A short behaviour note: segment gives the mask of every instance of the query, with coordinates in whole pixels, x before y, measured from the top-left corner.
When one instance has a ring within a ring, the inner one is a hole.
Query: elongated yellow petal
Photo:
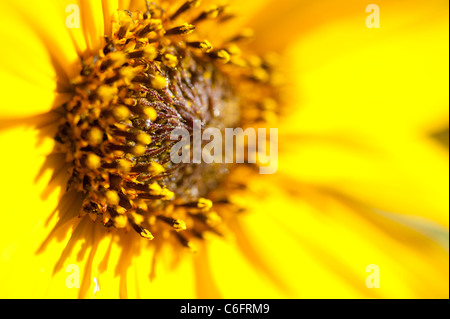
[[[293,184],[289,192],[292,196],[286,195],[286,191],[273,185],[279,185],[280,181],[274,180],[269,184],[256,179],[249,184],[255,196],[245,197],[250,209],[240,222],[247,235],[248,243],[255,251],[276,273],[279,278],[290,288],[287,296],[299,298],[448,298],[448,285],[444,284],[448,277],[448,254],[443,247],[415,231],[353,204],[345,198]],[[231,266],[221,259],[221,251],[215,249],[215,258],[211,258],[212,268],[217,274],[219,285],[230,298],[237,293],[245,298],[251,298],[258,295],[251,284],[239,284],[233,280],[235,274],[229,271]],[[366,271],[369,265],[377,265],[379,272],[380,288],[368,288],[366,284],[367,278],[373,271],[373,267]],[[232,257],[222,257],[239,260],[239,254],[234,252]],[[239,285],[239,292],[233,291],[233,285]],[[257,281],[261,283],[264,277],[262,273]]]
[[[15,128],[0,130],[0,142],[5,151],[1,159],[3,181],[0,186],[3,202],[0,229],[0,258],[1,280],[0,297],[5,298],[127,298],[195,298],[196,289],[193,265],[188,253],[178,262],[174,257],[183,255],[166,248],[158,252],[154,263],[155,245],[149,245],[136,234],[122,234],[122,237],[106,232],[102,223],[94,223],[86,216],[82,219],[77,218],[81,202],[80,196],[62,197],[61,189],[67,182],[68,174],[64,165],[53,174],[55,163],[64,163],[64,156],[58,158],[55,154],[48,157],[54,146],[53,139],[40,136],[45,129],[39,131],[31,127],[17,126]],[[149,277],[156,277],[151,282]]]

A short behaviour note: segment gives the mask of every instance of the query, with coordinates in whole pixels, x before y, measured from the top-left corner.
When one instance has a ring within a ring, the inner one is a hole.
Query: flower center
[[[198,1],[189,0],[171,14],[155,5],[148,5],[146,13],[119,11],[113,25],[112,37],[105,37],[106,44],[98,54],[84,59],[80,75],[73,80],[74,96],[64,107],[66,113],[56,138],[63,146],[73,167],[68,187],[83,193],[84,199],[80,215],[89,215],[94,221],[98,219],[107,227],[133,229],[143,237],[149,239],[165,232],[173,233],[185,247],[191,247],[189,237],[196,236],[201,238],[204,231],[218,231],[214,228],[221,222],[221,216],[212,209],[213,202],[207,198],[209,193],[220,185],[229,169],[225,164],[173,164],[170,159],[170,150],[178,142],[170,139],[173,129],[182,128],[192,133],[195,123],[201,123],[201,129],[212,127],[221,129],[239,126],[246,116],[242,109],[244,103],[249,104],[249,98],[243,98],[236,86],[237,78],[245,77],[252,86],[269,81],[268,65],[264,66],[262,60],[253,64],[240,57],[235,42],[243,38],[238,36],[218,49],[214,49],[209,41],[189,38],[196,25],[208,19],[227,18],[224,7],[209,8],[195,15],[191,23],[177,24],[179,18],[198,6]]]

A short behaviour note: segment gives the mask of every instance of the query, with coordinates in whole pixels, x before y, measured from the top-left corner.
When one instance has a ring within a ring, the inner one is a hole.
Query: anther
[[[207,19],[213,19],[217,18],[219,14],[223,9],[223,7],[211,6],[210,9],[207,10],[203,12],[195,19],[190,23],[194,24],[198,23]]]
[[[244,30],[229,40],[228,42],[239,42],[244,40],[248,40],[253,38],[255,34],[254,30],[250,28],[245,28]]]
[[[211,51],[213,48],[209,41],[205,40],[206,41],[188,42],[186,43],[188,46],[202,50],[202,51],[207,53]]]
[[[176,19],[179,16],[190,9],[199,6],[201,1],[199,0],[188,0],[169,18],[172,20]]]
[[[176,27],[175,27],[166,31],[166,35],[186,35],[190,34],[195,30],[195,26],[191,24],[186,23],[180,26]]]

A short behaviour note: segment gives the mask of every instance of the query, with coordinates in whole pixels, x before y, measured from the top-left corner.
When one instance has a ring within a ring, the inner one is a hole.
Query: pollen
[[[143,229],[140,233],[140,235],[144,238],[148,239],[149,240],[153,240],[154,238],[154,237],[150,232],[149,230],[145,229]]]
[[[118,121],[122,121],[128,118],[130,114],[130,112],[128,108],[120,105],[113,108],[112,113],[116,120]]]
[[[118,195],[117,192],[111,190],[107,190],[109,191],[106,191],[105,197],[108,204],[112,206],[116,206],[119,204],[119,200],[120,200]]]
[[[143,145],[149,145],[151,142],[151,136],[145,133],[139,133],[136,138],[137,141]]]
[[[171,149],[178,141],[170,139],[171,132],[180,127],[192,132],[194,121],[201,121],[203,130],[209,127],[219,128],[236,127],[240,124],[257,125],[270,115],[276,116],[277,104],[272,81],[274,59],[268,59],[247,53],[238,43],[252,36],[252,31],[246,30],[228,40],[214,35],[214,28],[206,27],[206,19],[220,28],[229,19],[224,6],[202,7],[199,0],[188,0],[178,7],[163,7],[159,4],[147,2],[147,12],[118,11],[112,22],[112,33],[104,37],[104,46],[93,56],[91,52],[84,54],[79,75],[72,80],[73,96],[64,106],[64,119],[55,138],[67,154],[67,160],[72,166],[68,188],[81,193],[83,198],[80,216],[88,215],[93,221],[102,223],[108,231],[123,231],[128,234],[131,229],[139,240],[174,237],[181,247],[194,252],[194,241],[203,239],[206,231],[221,235],[220,228],[225,219],[219,207],[234,205],[221,188],[230,170],[228,164],[176,164],[171,162]],[[186,149],[192,151],[193,147],[187,144]],[[217,199],[214,194],[225,194]]]
[[[203,198],[200,198],[198,201],[197,205],[199,209],[207,211],[211,208],[213,204],[211,200]]]
[[[157,90],[161,90],[167,87],[167,81],[165,77],[157,75],[152,79],[151,80],[151,84],[153,88]]]
[[[148,108],[143,111],[144,113],[150,121],[154,122],[157,118],[157,113],[155,109],[150,107],[151,108]]]
[[[86,167],[92,170],[95,170],[99,168],[101,164],[101,158],[98,156],[94,154],[90,153],[89,155],[88,153],[85,163]]]

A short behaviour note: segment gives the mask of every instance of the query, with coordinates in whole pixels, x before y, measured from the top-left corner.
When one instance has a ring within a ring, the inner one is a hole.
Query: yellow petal
[[[118,6],[117,2],[111,1],[75,1],[66,0],[57,2],[51,1],[44,1],[33,3],[18,2],[1,4],[0,17],[6,27],[0,31],[3,41],[10,44],[10,49],[4,48],[0,54],[0,73],[5,94],[0,113],[3,118],[10,118],[40,114],[58,106],[59,101],[54,101],[57,93],[67,91],[70,87],[69,82],[79,71],[79,56],[89,53],[96,53],[103,43],[103,37],[111,24],[110,18],[112,13]],[[79,25],[69,23],[72,17],[79,15]]]
[[[381,29],[367,29],[363,12],[356,16],[349,14],[347,9],[343,12],[337,11],[333,19],[307,32],[290,51],[292,76],[295,81],[293,89],[291,113],[288,120],[280,125],[280,145],[288,150],[280,151],[279,172],[305,181],[334,189],[356,198],[365,204],[387,211],[418,215],[431,218],[448,228],[448,153],[427,137],[448,122],[448,13],[439,9],[443,3],[432,2],[419,6],[403,6],[386,3],[380,3]]]
[[[2,4],[2,19],[9,27],[2,30],[2,37],[5,32],[12,44],[23,42],[25,46],[20,55],[15,56],[28,73],[35,71],[31,67],[38,69],[48,65],[43,63],[50,60],[57,72],[62,72],[57,76],[61,77],[64,76],[69,77],[74,74],[73,63],[77,61],[78,57],[77,52],[85,51],[86,45],[83,46],[83,39],[80,37],[82,28],[70,28],[66,25],[66,21],[72,12],[66,12],[66,8],[70,4],[80,5],[77,1],[64,0],[56,3],[51,1],[44,1],[37,3],[27,3],[23,2],[5,3]],[[42,50],[46,49],[49,58],[40,60],[41,56],[37,56],[35,61],[33,57],[30,62],[37,61],[41,63],[27,63],[27,57],[36,53],[31,49],[36,49]],[[2,54],[10,52],[7,50],[2,50]],[[17,39],[23,39],[23,41]]]
[[[356,116],[364,117],[368,125],[394,125],[436,130],[436,125],[448,124],[448,94],[445,89],[448,85],[448,3],[440,1],[377,1],[380,12],[380,28],[367,28],[366,21],[371,13],[366,11],[366,5],[358,1],[348,1],[344,7],[340,1],[329,0],[324,2],[284,1],[275,5],[269,4],[259,12],[252,23],[260,35],[253,47],[261,51],[268,50],[287,51],[292,58],[285,64],[292,80],[299,81],[297,86],[292,88],[303,108],[309,106],[312,98],[323,105],[329,105],[331,110],[325,113],[313,106],[315,110],[323,119],[320,124],[305,120],[305,125],[313,126],[317,129],[339,127],[353,123]],[[346,116],[347,121],[335,121],[335,112]],[[385,111],[389,111],[390,117],[383,117]]]
[[[41,166],[46,162],[47,156],[53,147],[53,139],[41,138],[37,129],[19,126],[13,129],[0,131],[0,142],[4,151],[1,160],[3,180],[0,187],[3,201],[2,206],[2,223],[0,223],[1,278],[2,284],[0,291],[1,296],[5,298],[16,298],[20,297],[37,298],[45,295],[51,277],[53,265],[49,264],[47,256],[35,254],[56,220],[51,216],[58,202],[58,192],[46,193],[45,189],[53,186],[52,179],[52,172],[47,170],[41,170]],[[57,247],[50,254],[59,255]]]
[[[392,147],[386,150],[355,145],[348,142],[340,142],[332,138],[309,137],[304,139],[300,136],[292,136],[285,141],[302,140],[297,146],[293,146],[290,151],[280,152],[279,163],[279,174],[284,176],[287,181],[294,179],[342,192],[366,205],[382,210],[410,215],[422,216],[433,220],[448,228],[448,157],[440,147],[419,139],[396,139]]]
[[[242,215],[240,221],[242,228],[246,230],[249,245],[253,246],[257,255],[265,259],[268,264],[292,291],[287,297],[304,298],[448,298],[448,285],[442,284],[448,277],[448,253],[443,247],[412,229],[401,225],[357,205],[342,197],[305,187],[301,188],[294,184],[289,190],[290,196],[283,190],[282,181],[277,179],[262,181],[256,178],[249,183],[254,195],[245,197],[249,207],[249,212]],[[219,287],[224,287],[233,297],[232,287],[227,287],[226,282],[234,283],[233,279],[234,273],[227,272],[230,264],[222,265],[212,259],[213,269],[218,269]],[[366,271],[367,265],[378,265],[380,276],[380,288],[367,288],[366,283],[367,278],[371,273]],[[240,295],[251,297],[258,294],[248,284],[239,286]]]
[[[207,238],[207,251],[209,262],[209,266],[215,286],[218,290],[217,294],[223,298],[233,298],[244,299],[255,298],[255,299],[292,297],[282,287],[277,286],[275,281],[266,273],[248,259],[244,252],[240,250],[239,242],[231,237],[225,239],[212,236]],[[275,266],[272,262],[269,252],[260,252],[265,261],[270,263],[270,265]],[[201,296],[205,296],[209,298],[217,298],[217,296],[209,295],[210,291],[203,291]],[[258,247],[266,245],[267,241],[271,241],[270,237],[266,237],[264,242],[257,243]],[[245,231],[249,230],[245,227]],[[276,270],[277,275],[279,270]]]

